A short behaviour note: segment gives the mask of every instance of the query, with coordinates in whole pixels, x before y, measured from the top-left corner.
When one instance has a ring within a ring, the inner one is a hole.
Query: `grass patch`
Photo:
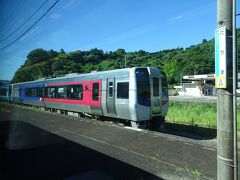
[[[186,171],[190,173],[192,176],[196,178],[196,180],[202,179],[201,178],[205,173],[202,172],[198,170],[194,170],[187,168],[186,167]]]
[[[194,126],[198,126],[212,128],[216,128],[217,126],[217,104],[215,103],[205,103],[185,102],[170,102],[169,105],[169,109],[168,113],[166,117],[166,121],[169,122],[179,123],[186,124]],[[240,129],[240,122],[239,124],[240,116],[240,106],[238,106],[237,111],[238,122],[237,126],[238,132]]]

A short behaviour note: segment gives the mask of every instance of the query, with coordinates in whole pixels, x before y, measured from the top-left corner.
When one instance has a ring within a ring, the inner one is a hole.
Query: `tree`
[[[46,61],[47,58],[48,60],[49,55],[47,51],[40,48],[38,49],[33,50],[27,55],[27,59],[25,64],[28,65],[34,64],[40,62]]]
[[[108,55],[108,58],[112,59],[116,59],[115,60],[119,58],[124,58],[124,57],[126,53],[124,49],[117,49],[116,51],[112,52],[110,51]]]
[[[206,38],[205,40],[204,38],[202,41],[202,44],[206,44],[207,42]]]
[[[139,50],[137,53],[140,55],[145,55],[146,53],[147,52],[143,50]]]
[[[60,60],[56,60],[52,65],[52,68],[53,74],[57,75],[64,74],[72,73],[73,71],[73,67],[72,69],[73,65],[72,64],[73,62],[66,59],[58,59]]]
[[[75,62],[83,62],[83,57],[85,53],[83,51],[77,50],[78,51],[70,52],[69,55],[69,59]]]
[[[65,52],[63,48],[61,48],[59,53],[61,54],[65,54]]]
[[[50,49],[49,53],[48,51],[49,57],[50,58],[57,57],[58,56],[58,52],[53,50],[54,49]]]

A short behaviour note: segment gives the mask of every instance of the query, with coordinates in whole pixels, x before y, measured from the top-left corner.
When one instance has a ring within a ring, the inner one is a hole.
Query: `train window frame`
[[[83,85],[81,84],[77,84],[79,85],[69,85],[67,88],[67,98],[70,99],[79,100],[83,100]],[[75,87],[75,92],[74,90]]]
[[[117,82],[117,99],[129,99],[129,81],[124,81],[122,82]]]
[[[37,87],[37,97],[43,97],[44,96],[43,91],[44,88],[43,87],[39,87],[38,89]]]
[[[47,87],[45,93],[46,91],[45,96],[45,97],[50,98],[55,98],[56,91],[56,87],[49,86],[51,87]],[[49,94],[50,92],[51,94],[52,95]],[[55,91],[50,91],[53,90]]]
[[[27,97],[31,97],[31,88],[25,88],[24,96],[25,95]]]
[[[136,76],[137,94],[137,100],[138,104],[145,106],[150,106],[151,91],[150,88],[150,79],[149,74],[147,68],[137,68],[135,71]]]
[[[30,88],[26,88],[24,89],[24,93],[25,97],[37,97],[35,98],[39,97],[43,97],[43,88],[39,87],[32,87]]]
[[[114,84],[111,80],[111,82],[108,82],[108,98],[113,98],[113,90]]]
[[[92,100],[95,101],[99,101],[99,91],[100,89],[99,82],[94,82],[96,83],[92,83]]]
[[[12,88],[12,92],[11,96],[14,97],[19,97],[20,95],[20,88],[18,87],[13,86]]]
[[[55,98],[60,99],[67,99],[67,87],[65,86],[56,86],[55,89]]]
[[[156,97],[160,96],[159,88],[160,84],[159,81],[159,77],[154,77],[152,78],[153,84],[153,97]]]

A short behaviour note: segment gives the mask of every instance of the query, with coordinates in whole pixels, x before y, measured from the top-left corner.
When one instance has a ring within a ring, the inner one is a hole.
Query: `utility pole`
[[[233,18],[233,0],[217,0],[217,26],[215,42],[215,70],[216,78],[217,98],[217,180],[231,180],[237,178],[236,173],[237,169],[236,158],[235,154],[236,150],[235,136],[234,133],[236,132],[234,122],[234,109],[233,111],[234,103],[233,105],[235,93],[234,95],[233,86],[233,41],[232,37],[233,33]]]
[[[238,69],[237,50],[237,39],[236,20],[236,16],[238,16],[236,13],[236,0],[233,0],[233,6],[232,19],[233,29],[232,33],[233,41],[232,40],[233,46],[233,85],[233,123],[233,127],[234,147],[234,179],[237,180],[238,178],[238,160],[237,135],[237,96],[238,78]]]

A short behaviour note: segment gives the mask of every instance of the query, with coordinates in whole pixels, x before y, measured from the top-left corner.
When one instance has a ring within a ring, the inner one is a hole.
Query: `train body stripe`
[[[52,83],[47,85],[46,87],[66,86],[67,85],[77,85],[82,84],[83,86],[83,99],[81,100],[71,99],[53,98],[47,98],[45,97],[40,100],[46,102],[64,103],[71,104],[75,104],[88,105],[98,107],[96,106],[101,106],[102,87],[102,81],[100,80],[92,80],[90,81],[86,81],[70,82]],[[92,87],[94,83],[99,83],[98,96],[98,100],[92,100]]]
[[[76,104],[86,105],[90,105],[90,102],[87,100],[81,100],[69,99],[53,98],[41,98],[40,100],[45,102],[49,102],[62,103],[70,104],[74,104],[78,105]],[[91,103],[91,106],[100,106],[100,104],[98,103]]]
[[[58,86],[73,85],[77,85],[85,83],[87,81],[81,81],[83,82],[77,81],[79,82],[66,82],[54,83],[48,84],[45,86],[49,87]]]
[[[90,103],[85,102],[82,100],[67,99],[53,98],[41,98],[41,101],[48,102],[64,103],[71,104],[83,104],[87,105]]]

